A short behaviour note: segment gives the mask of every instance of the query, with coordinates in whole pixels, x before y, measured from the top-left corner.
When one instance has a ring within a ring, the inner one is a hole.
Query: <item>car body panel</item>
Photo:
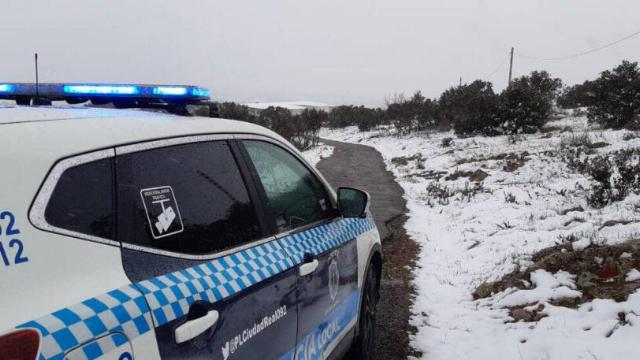
[[[302,231],[305,246],[296,248],[301,242],[283,236],[253,244],[216,258],[195,260],[181,259],[167,267],[151,267],[154,271],[126,268],[140,256],[138,251],[50,232],[34,226],[29,216],[36,197],[53,166],[63,159],[102,149],[115,149],[120,146],[154,140],[208,134],[229,134],[233,137],[266,139],[276,142],[301,159],[300,153],[277,134],[256,125],[230,120],[203,118],[184,118],[155,113],[103,109],[0,107],[0,165],[6,170],[0,178],[3,200],[0,210],[0,228],[8,229],[8,217],[3,219],[1,212],[10,212],[15,218],[15,226],[20,232],[7,237],[4,230],[0,239],[3,244],[15,239],[21,240],[28,261],[3,267],[1,275],[3,289],[10,289],[10,297],[0,297],[4,315],[0,318],[0,329],[35,328],[42,334],[41,359],[58,359],[75,349],[74,356],[80,350],[89,358],[97,358],[97,353],[87,354],[84,348],[95,349],[97,343],[103,357],[131,353],[134,358],[159,359],[157,339],[168,335],[176,319],[188,312],[190,304],[200,299],[207,299],[214,309],[221,309],[221,318],[215,328],[223,330],[208,345],[211,353],[224,358],[223,348],[236,338],[225,332],[244,332],[249,324],[277,312],[271,305],[287,306],[287,313],[279,318],[281,326],[309,330],[300,335],[300,344],[308,344],[311,337],[324,338],[320,351],[311,356],[306,347],[298,358],[321,358],[331,353],[340,341],[345,339],[357,322],[359,291],[370,254],[380,241],[372,219],[338,219],[329,224]],[[314,316],[310,326],[297,318],[297,289],[301,280],[291,276],[282,283],[288,272],[294,272],[303,263],[303,253],[308,250],[321,257],[326,254],[323,269],[334,258],[340,256],[340,272],[348,275],[345,286],[341,286],[338,305],[327,305],[322,319]],[[261,296],[273,298],[283,296],[279,301],[259,302],[243,294],[243,290],[255,285]],[[286,341],[279,345],[284,358],[294,358],[300,349],[295,343]],[[274,340],[266,331],[251,341],[259,348],[273,344]],[[236,347],[238,357],[251,356],[253,346]],[[316,175],[323,181],[334,203],[336,195],[322,176],[314,169]],[[282,287],[277,291],[269,287],[275,283]],[[234,316],[244,319],[233,325]],[[256,308],[253,312],[242,311],[246,307]]]
[[[353,325],[352,323],[357,321],[359,292],[357,284],[358,268],[358,257],[356,239],[359,235],[371,229],[374,225],[372,219],[368,217],[363,219],[357,218],[339,218],[302,232],[284,236],[280,241],[295,261],[301,265],[304,261],[305,253],[310,254],[320,262],[318,268],[310,277],[299,279],[299,294],[300,298],[297,348],[294,355],[296,359],[310,360],[323,358]]]

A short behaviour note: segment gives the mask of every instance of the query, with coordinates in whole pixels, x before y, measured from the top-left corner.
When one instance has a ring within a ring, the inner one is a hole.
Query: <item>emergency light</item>
[[[179,103],[194,103],[209,100],[209,90],[195,86],[161,85],[119,84],[75,83],[42,83],[37,85],[33,83],[0,83],[0,99],[16,100],[20,103],[27,99],[42,98],[54,101],[65,100],[76,103],[80,100],[90,101],[97,100],[100,104],[111,99],[115,102],[124,100],[145,103],[167,102],[172,104]]]
[[[13,91],[13,86],[9,84],[0,84],[0,93],[9,93]]]
[[[134,86],[110,85],[64,85],[63,92],[69,94],[94,95],[98,94],[103,95],[132,95],[139,94],[138,88]]]

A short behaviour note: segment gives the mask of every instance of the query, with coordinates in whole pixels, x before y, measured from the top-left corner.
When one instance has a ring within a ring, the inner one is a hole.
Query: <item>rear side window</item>
[[[270,143],[259,141],[245,141],[244,143],[250,158],[256,169],[266,194],[270,208],[274,214],[279,231],[285,231],[330,217],[335,214],[324,187],[315,175],[295,157],[287,151]]]
[[[48,202],[45,212],[45,219],[50,225],[67,230],[108,239],[114,239],[113,212],[113,184],[112,159],[105,159],[91,162],[67,169],[62,173]]]
[[[261,236],[256,215],[243,179],[226,141],[215,141],[189,144],[156,149],[119,156],[116,160],[117,180],[118,240],[128,243],[146,247],[187,254],[207,254],[244,244]]]

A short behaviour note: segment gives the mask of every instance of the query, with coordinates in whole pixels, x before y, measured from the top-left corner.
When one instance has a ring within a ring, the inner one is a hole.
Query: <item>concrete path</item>
[[[322,139],[323,144],[334,146],[334,152],[331,157],[321,160],[317,165],[318,170],[322,173],[335,189],[341,186],[348,186],[355,187],[368,192],[372,200],[370,207],[382,239],[386,239],[390,234],[385,223],[406,213],[407,209],[403,195],[403,190],[395,181],[393,174],[387,171],[381,154],[372,147],[356,144],[352,144]]]
[[[335,147],[332,156],[318,162],[317,167],[332,185],[336,188],[340,186],[351,186],[367,191],[371,196],[371,210],[382,238],[384,259],[376,328],[376,352],[377,360],[406,360],[408,355],[416,356],[409,347],[409,334],[415,330],[409,325],[410,312],[413,290],[412,285],[413,273],[411,268],[415,266],[415,261],[419,248],[406,234],[404,230],[405,215],[407,211],[402,189],[396,182],[392,173],[387,171],[381,154],[373,148],[368,146],[338,142],[322,139],[322,142]]]

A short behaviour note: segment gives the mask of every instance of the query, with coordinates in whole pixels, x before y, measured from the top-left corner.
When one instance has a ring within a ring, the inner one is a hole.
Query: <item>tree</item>
[[[425,130],[434,127],[437,122],[436,119],[437,115],[436,110],[436,101],[425,98],[420,91],[416,91],[410,99],[406,100],[402,94],[394,96],[392,102],[387,102],[387,117],[394,126],[399,134],[405,134],[415,130]]]
[[[564,88],[562,92],[558,97],[557,102],[560,107],[568,109],[593,105],[595,92],[594,91],[594,82],[588,80],[581,84],[577,84],[573,86]]]
[[[301,149],[306,149],[317,145],[319,138],[319,132],[323,124],[327,122],[328,115],[325,111],[313,109],[305,109],[302,113],[294,117],[294,129],[293,142],[297,144],[296,146]]]
[[[261,111],[258,117],[258,123],[274,131],[289,141],[293,140],[296,131],[293,120],[294,120],[293,116],[288,109],[280,107],[269,107]]]
[[[557,78],[553,78],[545,71],[534,71],[529,75],[514,79],[507,89],[500,94],[500,107],[498,116],[500,124],[501,132],[506,134],[529,133],[535,132],[543,126],[548,120],[552,113],[554,101],[562,84],[561,80]]]
[[[451,88],[442,94],[438,103],[439,114],[442,122],[452,124],[456,134],[460,136],[466,136],[478,134],[493,135],[497,135],[497,120],[496,116],[498,107],[498,96],[493,92],[492,83],[480,80],[476,80],[470,84],[467,84]]]
[[[331,128],[340,128],[344,127],[357,125],[356,120],[354,106],[352,105],[343,105],[333,108],[330,112],[328,118],[328,126]]]
[[[606,128],[620,129],[626,126],[631,127],[638,127],[640,111],[640,73],[637,62],[622,61],[622,64],[613,69],[602,72],[600,77],[593,82],[593,92],[592,103],[588,109],[588,121],[597,123]]]
[[[417,130],[425,130],[434,128],[439,125],[438,116],[438,101],[430,99],[425,99],[423,103],[419,107],[417,111],[417,116],[415,125]]]
[[[256,122],[256,116],[252,115],[250,111],[249,107],[233,102],[224,102],[218,105],[219,109],[218,110],[221,118],[231,119],[252,122]]]

